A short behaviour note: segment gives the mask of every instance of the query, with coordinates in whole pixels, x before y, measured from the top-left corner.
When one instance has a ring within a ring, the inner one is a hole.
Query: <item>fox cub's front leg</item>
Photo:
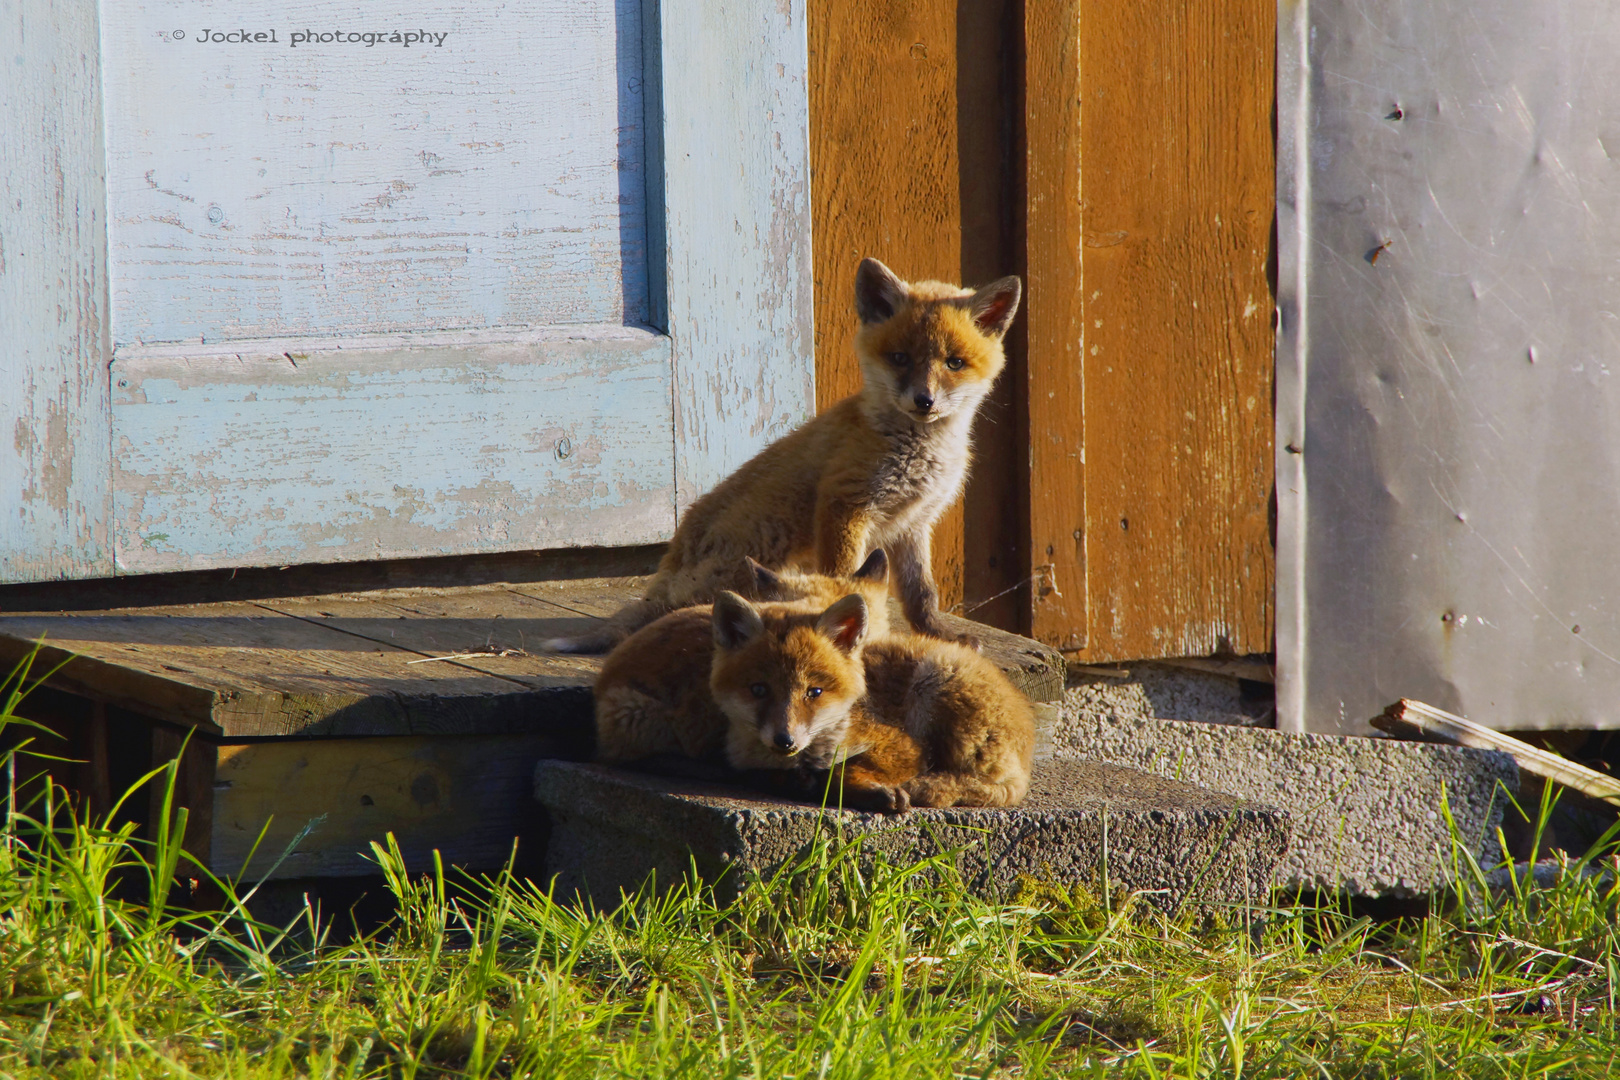
[[[817,502],[814,521],[817,569],[822,574],[834,577],[851,577],[867,556],[866,544],[870,533],[870,524],[864,506],[835,496],[823,495]]]
[[[959,642],[977,650],[981,644],[972,634],[957,634],[950,631],[939,618],[938,595],[931,568],[931,545],[929,533],[923,529],[910,535],[894,538],[888,549],[895,569],[903,608],[908,621],[917,632],[936,638]]]

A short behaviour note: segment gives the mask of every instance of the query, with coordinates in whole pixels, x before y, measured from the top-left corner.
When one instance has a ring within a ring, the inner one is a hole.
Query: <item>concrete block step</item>
[[[609,907],[655,874],[659,884],[682,879],[693,860],[705,879],[718,881],[723,895],[732,895],[751,870],[767,873],[804,850],[819,831],[841,830],[846,837],[861,838],[867,857],[902,865],[960,848],[959,868],[970,887],[983,895],[1008,896],[1024,875],[1066,883],[1099,884],[1105,862],[1112,888],[1144,893],[1144,899],[1165,910],[1265,903],[1276,865],[1287,849],[1291,823],[1283,811],[1132,769],[1075,760],[1038,764],[1028,798],[1019,808],[919,810],[895,817],[782,802],[732,789],[674,781],[599,766],[547,760],[537,763],[534,792],[550,818],[545,873],[557,876],[558,896],[580,894]]]
[[[1043,748],[1055,762],[1070,759],[1101,762],[1180,779],[1239,798],[1284,808],[1293,820],[1293,843],[1280,863],[1278,884],[1286,887],[1376,897],[1414,897],[1445,887],[1452,878],[1453,837],[1441,806],[1448,807],[1463,845],[1488,868],[1501,861],[1496,831],[1509,795],[1518,792],[1518,767],[1507,754],[1460,747],[1351,736],[1284,733],[1269,729],[1098,714],[1073,690],[1067,703],[1047,712],[1041,733]]]

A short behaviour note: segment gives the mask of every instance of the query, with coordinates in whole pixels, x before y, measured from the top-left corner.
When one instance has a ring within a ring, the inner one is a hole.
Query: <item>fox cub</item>
[[[1020,279],[1008,276],[975,291],[930,281],[908,284],[875,259],[865,259],[855,275],[855,307],[861,324],[855,341],[864,388],[770,445],[689,508],[680,523],[643,600],[624,607],[593,634],[548,640],[544,647],[555,652],[604,652],[667,611],[712,601],[720,590],[748,587],[737,575],[746,555],[773,569],[796,565],[836,577],[849,577],[871,549],[886,548],[894,564],[905,615],[916,631],[944,638],[930,565],[932,527],[961,490],[970,460],[973,417],[1005,363],[1002,340],[1022,297]]]
[[[1026,699],[994,664],[963,645],[906,634],[867,638],[868,607],[862,596],[847,596],[827,609],[813,625],[768,613],[733,593],[722,593],[713,606],[715,654],[710,682],[712,697],[729,722],[725,743],[727,761],[738,770],[831,769],[848,807],[901,812],[911,806],[1007,806],[1021,801],[1028,789],[1034,746],[1033,711]]]
[[[709,684],[714,651],[713,618],[709,605],[690,607],[667,614],[631,635],[608,656],[595,684],[598,761],[624,764],[668,755],[697,760],[721,755],[728,722],[710,695]],[[881,632],[887,629],[888,560],[881,549],[874,552],[850,579],[834,579],[818,574],[789,571],[773,572],[748,558],[740,575],[752,581],[751,592],[768,618],[792,618],[811,626],[839,599],[853,593],[865,597],[877,618],[868,620]]]

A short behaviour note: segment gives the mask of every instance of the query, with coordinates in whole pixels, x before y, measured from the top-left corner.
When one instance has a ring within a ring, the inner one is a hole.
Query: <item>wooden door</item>
[[[6,303],[26,324],[15,426],[40,436],[5,460],[23,495],[7,514],[0,580],[631,543],[667,539],[680,508],[807,414],[812,395],[803,6],[751,0],[536,0],[510,7],[361,3],[349,6],[195,3],[184,11],[128,0],[28,0],[15,14],[22,66],[6,71],[8,174],[26,196],[3,211],[11,263],[0,262]]]
[[[1271,113],[1274,10],[1267,0],[1133,8],[1069,0],[1049,3],[833,0],[810,13],[818,403],[823,407],[858,388],[849,284],[859,257],[876,254],[902,274],[981,283],[1010,272],[1026,275],[1025,307],[1008,338],[1008,366],[975,429],[975,464],[963,501],[935,529],[935,565],[943,604],[1005,629],[1023,631],[1090,661],[1268,651],[1271,646],[1273,559],[1269,533],[1273,292],[1267,277],[1273,204]]]

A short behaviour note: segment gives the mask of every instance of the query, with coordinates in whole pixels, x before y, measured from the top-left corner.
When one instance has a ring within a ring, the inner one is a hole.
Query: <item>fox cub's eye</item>
[[[813,699],[822,695],[822,688],[818,687],[809,687],[806,692],[806,697]]]
[[[960,371],[965,365],[965,361],[959,357],[951,356],[945,362],[946,367],[952,371]]]
[[[908,354],[904,352],[892,352],[887,354],[887,359],[890,364],[896,367],[905,367],[909,365],[910,359]]]
[[[763,698],[767,695],[768,691],[767,687],[763,684],[756,683],[750,687],[750,691],[755,698]]]

